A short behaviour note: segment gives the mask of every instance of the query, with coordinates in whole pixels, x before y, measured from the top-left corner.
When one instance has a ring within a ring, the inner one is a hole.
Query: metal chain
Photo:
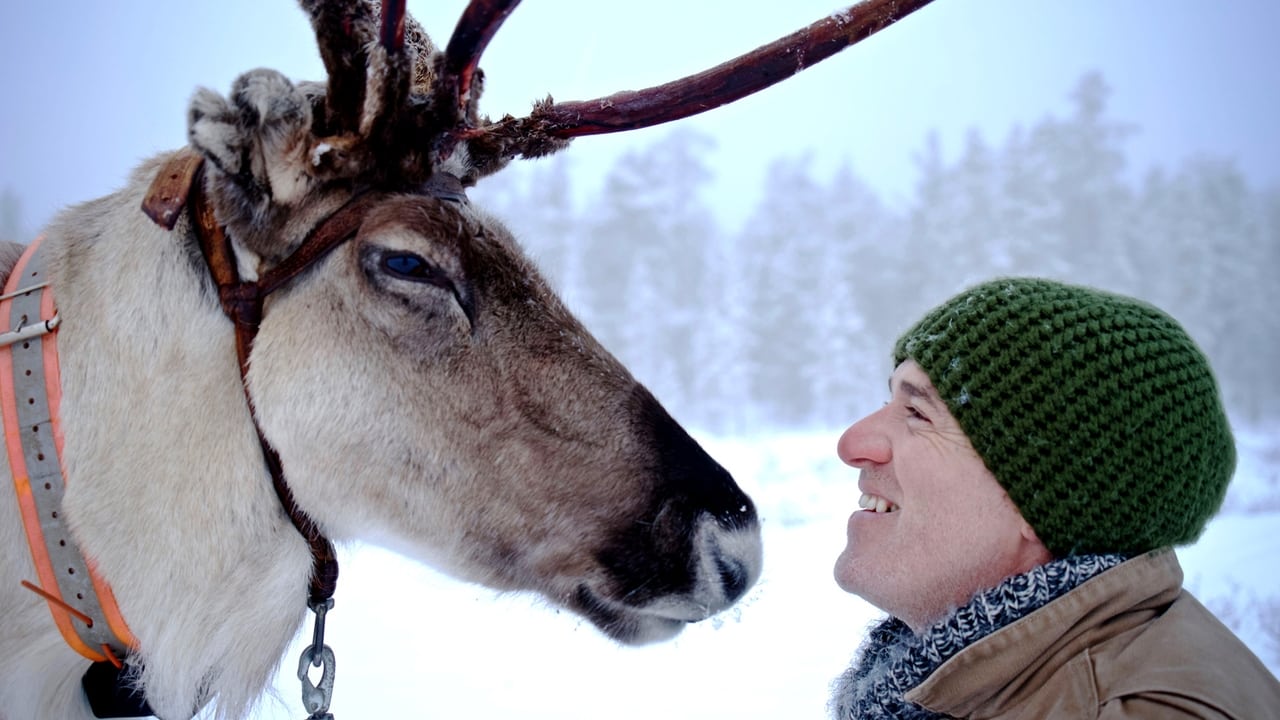
[[[311,713],[306,720],[334,720],[334,716],[328,710],[331,700],[335,670],[335,659],[333,651],[324,642],[324,634],[326,613],[333,607],[334,602],[331,597],[323,601],[309,603],[309,607],[316,614],[313,635],[313,643],[303,650],[299,660],[298,677],[302,685],[302,702],[307,712]],[[317,685],[312,683],[309,673],[311,667],[322,668],[320,681]]]

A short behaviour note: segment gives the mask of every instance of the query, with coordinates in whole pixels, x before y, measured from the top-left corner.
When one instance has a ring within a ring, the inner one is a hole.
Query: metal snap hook
[[[333,716],[327,712],[331,699],[334,680],[335,660],[333,651],[326,645],[318,649],[314,646],[310,646],[304,650],[299,660],[298,677],[302,684],[302,703],[307,712],[312,713],[307,720],[332,720]],[[323,668],[319,684],[313,684],[309,674],[312,665]]]
[[[333,720],[333,715],[327,712],[331,701],[335,672],[335,657],[331,648],[324,644],[325,617],[328,610],[334,606],[331,598],[324,601],[311,604],[311,608],[316,615],[312,644],[304,649],[299,659],[297,675],[302,685],[302,700],[305,710],[310,713],[307,720]],[[309,672],[312,667],[321,668],[321,676],[318,685],[312,682]]]

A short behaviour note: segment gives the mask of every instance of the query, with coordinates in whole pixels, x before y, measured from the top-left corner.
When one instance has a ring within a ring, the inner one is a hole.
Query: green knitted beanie
[[[1153,306],[1128,297],[1042,279],[1009,278],[977,285],[934,309],[897,341],[894,351],[895,366],[910,358],[921,366],[987,466],[1054,556],[1101,552],[1133,554],[1194,541],[1221,504],[1235,466],[1235,446],[1215,380],[1205,356],[1176,321]]]

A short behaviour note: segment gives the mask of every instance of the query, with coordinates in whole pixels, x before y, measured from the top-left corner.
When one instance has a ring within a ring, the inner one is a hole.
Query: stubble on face
[[[895,509],[886,513],[860,509],[849,518],[846,546],[834,565],[837,585],[897,617],[918,631],[947,615],[950,610],[1008,576],[1050,559],[992,473],[988,470],[920,368],[910,360],[897,368],[891,381],[891,402],[847,429],[838,446],[843,461],[859,469],[859,492],[887,496]],[[1027,544],[1027,533],[1035,543]]]

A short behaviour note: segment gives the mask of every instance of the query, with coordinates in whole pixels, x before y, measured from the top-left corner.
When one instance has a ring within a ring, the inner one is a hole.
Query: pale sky
[[[916,177],[914,159],[930,130],[938,130],[945,152],[956,153],[970,127],[998,144],[1013,127],[1069,111],[1068,94],[1084,72],[1100,70],[1112,88],[1110,116],[1139,127],[1127,153],[1132,165],[1173,167],[1196,154],[1232,159],[1253,181],[1280,185],[1280,46],[1271,35],[1280,24],[1280,3],[1273,0],[938,0],[906,21],[759,95],[685,122],[717,137],[715,200],[722,211],[754,203],[764,166],[774,157],[811,152],[821,168],[847,160],[864,179],[891,199],[909,197]],[[0,27],[0,189],[18,194],[28,230],[44,224],[58,208],[116,190],[141,158],[184,144],[186,104],[197,85],[226,92],[236,74],[265,65],[298,79],[317,79],[323,74],[308,23],[294,2],[286,0],[195,0],[184,2],[11,2]],[[579,100],[655,84],[698,71],[799,28],[842,6],[833,0],[587,2],[583,0],[529,0],[517,8],[484,55],[488,84],[481,110],[492,116],[526,113],[532,101],[549,93],[562,100]],[[589,184],[621,149],[653,142],[668,126],[619,136],[582,138],[567,151],[583,184]],[[462,0],[410,0],[409,9],[442,45],[463,7]]]

